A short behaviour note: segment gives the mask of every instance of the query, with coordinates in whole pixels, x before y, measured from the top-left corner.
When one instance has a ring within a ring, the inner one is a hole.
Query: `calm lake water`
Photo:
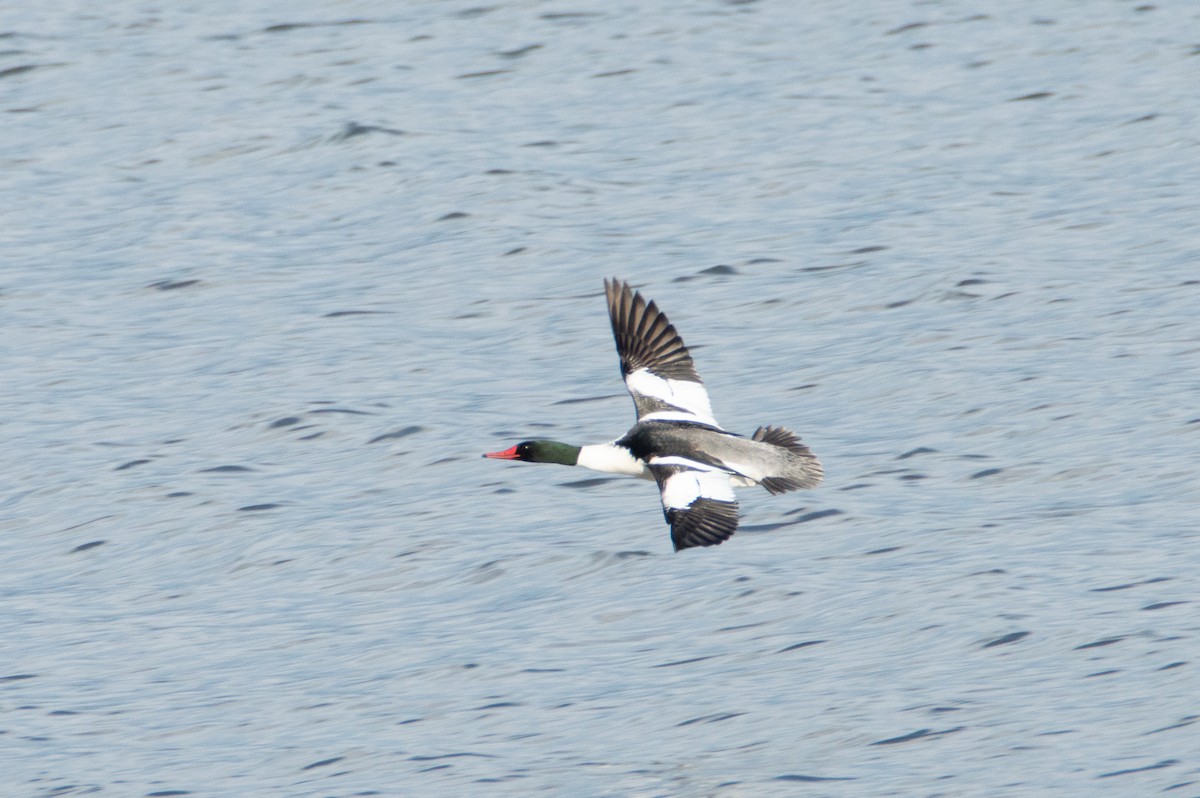
[[[0,407],[0,796],[231,796],[1200,796],[1200,136],[1200,7],[1185,2],[722,2],[429,1],[82,5],[53,1],[0,11]],[[632,423],[604,311],[602,278],[627,277],[664,308],[691,347],[721,423],[744,434],[767,422],[795,428],[826,464],[825,486],[784,496],[742,491],[742,530],[724,546],[673,554],[653,485],[554,466],[496,463],[478,455],[533,436],[585,443],[614,439]]]

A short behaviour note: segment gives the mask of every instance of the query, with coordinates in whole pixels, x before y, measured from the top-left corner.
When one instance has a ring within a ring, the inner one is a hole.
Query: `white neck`
[[[627,448],[610,443],[581,446],[576,465],[600,472],[630,475],[648,479],[654,478],[643,462],[633,457]]]

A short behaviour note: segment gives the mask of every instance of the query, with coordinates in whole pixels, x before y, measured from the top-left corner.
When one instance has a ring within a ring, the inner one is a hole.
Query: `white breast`
[[[629,475],[647,479],[654,479],[643,462],[633,457],[628,449],[610,443],[581,446],[576,465],[600,472]]]

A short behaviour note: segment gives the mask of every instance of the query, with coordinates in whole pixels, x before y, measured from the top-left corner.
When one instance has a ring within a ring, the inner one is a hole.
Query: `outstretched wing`
[[[615,279],[605,281],[608,308],[624,381],[633,399],[639,420],[662,420],[693,422],[720,428],[713,416],[707,393],[695,369],[691,356],[677,332],[653,301],[648,302],[626,283]]]
[[[671,526],[672,542],[676,551],[691,547],[718,545],[733,535],[738,526],[738,507],[730,481],[728,472],[681,457],[652,457],[647,465],[659,485],[665,518]]]

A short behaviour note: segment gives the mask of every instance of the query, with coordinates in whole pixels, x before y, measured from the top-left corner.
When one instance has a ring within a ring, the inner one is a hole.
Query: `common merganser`
[[[623,437],[608,443],[579,446],[548,440],[527,440],[502,451],[483,454],[485,458],[577,465],[601,472],[630,475],[657,481],[675,552],[689,547],[719,545],[735,533],[739,519],[733,488],[760,485],[773,494],[820,485],[824,475],[819,461],[792,431],[779,427],[759,427],[749,439],[722,429],[713,416],[708,396],[681,337],[653,301],[648,302],[625,282],[605,279],[608,309],[624,382],[634,401],[638,421]]]

